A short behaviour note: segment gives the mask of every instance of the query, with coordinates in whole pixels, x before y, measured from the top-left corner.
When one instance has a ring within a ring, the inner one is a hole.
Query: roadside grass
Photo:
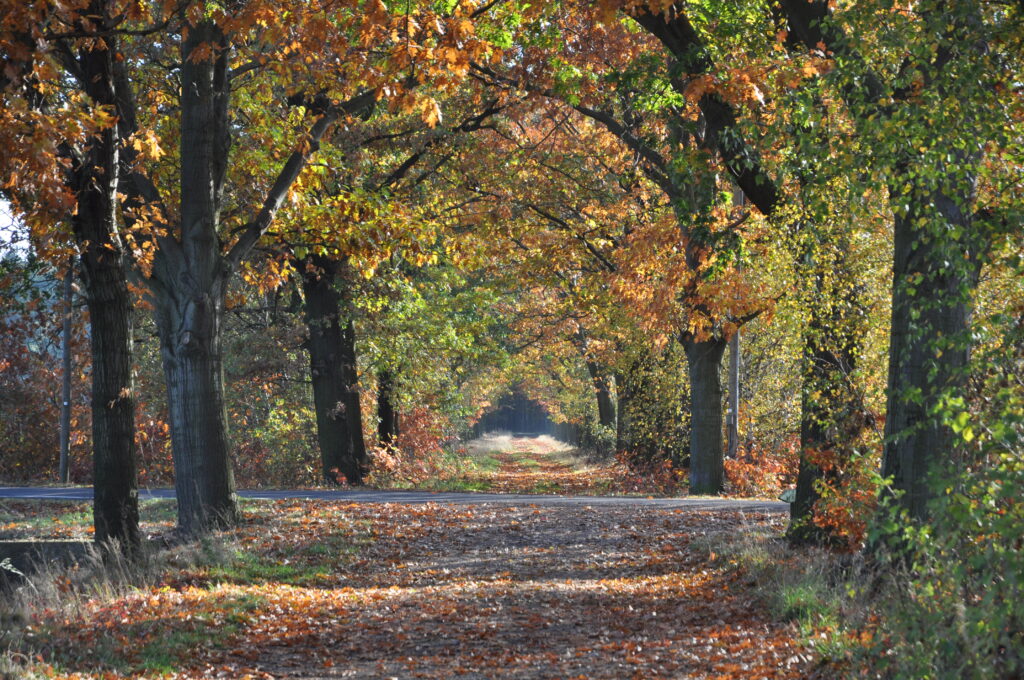
[[[212,653],[230,646],[272,595],[282,588],[322,588],[336,582],[372,537],[369,528],[348,518],[344,504],[324,504],[313,507],[294,501],[243,501],[244,521],[236,528],[191,541],[179,542],[171,535],[146,545],[143,560],[129,564],[112,552],[104,556],[91,543],[76,564],[42,563],[0,591],[0,651],[0,679],[47,677],[64,673],[108,674],[159,677],[195,663],[195,655]],[[62,532],[68,525],[79,527],[92,519],[66,504],[46,501],[4,511],[18,513],[18,531]],[[143,529],[162,529],[175,514],[174,500],[143,501]]]
[[[86,538],[92,523],[91,503],[80,502],[30,500],[0,500],[0,540],[9,540],[39,537],[56,538]]]
[[[873,578],[862,556],[838,553],[817,547],[792,547],[778,531],[745,526],[739,531],[708,536],[704,547],[713,561],[727,565],[743,575],[755,588],[757,595],[777,618],[794,624],[798,640],[816,655],[816,671],[809,677],[823,680],[844,677],[865,650],[860,632],[870,627],[876,616],[866,586]]]
[[[494,454],[498,452],[488,452],[470,457],[470,459],[477,472],[482,473],[490,473],[497,472],[501,465],[501,461]]]
[[[528,493],[539,494],[557,494],[562,492],[563,490],[562,486],[556,482],[547,481],[543,481],[535,484],[528,489]]]
[[[143,674],[147,677],[169,675],[182,667],[196,650],[224,649],[259,608],[267,604],[264,597],[242,591],[235,591],[219,586],[210,590],[210,595],[184,618],[178,616],[142,617],[137,621],[121,621],[116,630],[93,637],[89,646],[60,645],[56,642],[69,633],[63,625],[41,626],[33,636],[53,670],[58,672],[75,673],[86,667],[91,672],[112,672],[123,675]]]
[[[93,532],[92,503],[87,501],[39,500],[2,500],[0,504],[0,540],[78,539],[89,540]],[[144,499],[139,502],[141,522],[144,530],[149,532],[170,530],[176,522],[176,501],[172,499]],[[250,501],[242,500],[243,508]]]

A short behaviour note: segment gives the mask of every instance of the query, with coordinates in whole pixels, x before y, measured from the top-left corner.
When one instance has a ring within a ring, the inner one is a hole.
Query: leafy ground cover
[[[70,575],[49,574],[51,596],[22,592],[8,597],[6,620],[19,622],[5,632],[9,666],[45,677],[175,677],[630,678],[803,678],[813,658],[795,636],[794,624],[772,616],[747,573],[710,553],[716,536],[752,530],[780,534],[783,520],[779,515],[669,510],[640,507],[443,506],[361,505],[286,501],[248,505],[245,521],[235,530],[193,546],[167,549],[153,558],[149,577],[131,587],[81,588]],[[147,529],[159,537],[165,523],[158,517]],[[66,522],[53,522],[51,536],[64,536]],[[32,529],[41,538],[45,524],[37,520]]]
[[[616,488],[616,482],[625,472],[614,460],[598,461],[585,458],[574,449],[549,436],[525,437],[497,434],[493,434],[467,443],[467,454],[475,464],[475,469],[466,476],[475,489],[501,493],[545,493],[595,495],[608,493]]]
[[[673,469],[669,464],[646,469],[637,469],[614,457],[596,457],[548,436],[519,436],[498,432],[470,441],[458,450],[409,459],[399,454],[387,454],[376,461],[378,469],[370,475],[370,484],[378,488],[410,488],[434,491],[472,491],[525,494],[673,496],[686,494],[686,471]],[[768,497],[763,494],[745,493],[745,497]]]

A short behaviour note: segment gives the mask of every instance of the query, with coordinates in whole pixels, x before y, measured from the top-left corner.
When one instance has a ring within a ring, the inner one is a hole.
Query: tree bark
[[[77,209],[72,218],[72,231],[81,249],[82,273],[89,313],[92,381],[91,396],[94,483],[94,539],[101,546],[117,542],[126,554],[135,555],[142,544],[139,528],[132,364],[132,306],[121,245],[117,237],[117,194],[120,138],[116,127],[110,127],[95,135],[73,164],[69,180],[76,193]],[[79,74],[81,87],[97,105],[111,106],[117,100],[114,79],[115,55],[110,42],[80,51],[76,62],[68,65]],[[101,26],[109,15],[103,2],[94,2],[89,10]]]
[[[610,386],[608,378],[602,372],[599,366],[594,361],[586,361],[586,366],[591,378],[597,402],[600,425],[614,430],[616,426],[616,420],[615,405],[612,399]]]
[[[893,488],[901,492],[900,503],[915,519],[927,518],[927,504],[933,494],[928,484],[928,475],[936,464],[951,460],[956,446],[954,436],[936,411],[943,397],[962,386],[966,378],[970,341],[970,295],[978,284],[979,260],[966,243],[967,235],[958,241],[948,236],[940,237],[916,226],[918,215],[913,211],[895,221],[892,307],[886,423],[882,475],[893,479]],[[956,201],[946,196],[934,195],[928,202],[941,211],[944,222],[965,235],[973,234],[972,218],[959,206],[970,205],[969,196]]]
[[[739,443],[739,430],[738,426],[739,420],[740,364],[741,360],[740,343],[740,331],[738,328],[729,341],[729,374],[728,389],[727,448],[726,455],[730,458],[734,458],[738,455]]]
[[[633,420],[632,406],[636,393],[635,386],[628,375],[621,373],[616,376],[618,403],[616,426],[616,452],[628,454],[632,452],[635,444],[633,432]]]
[[[227,70],[230,49],[220,29],[208,21],[189,27],[187,38],[182,41],[180,175],[180,241],[164,240],[158,253],[151,285],[156,303],[169,410],[180,530],[194,534],[215,526],[234,522],[238,517],[224,399],[221,337],[227,282],[230,272],[217,247],[220,210],[230,141],[226,111],[230,92]],[[203,44],[214,46],[212,57],[197,60],[190,57],[194,49]]]
[[[101,543],[117,540],[127,553],[135,552],[141,544],[138,522],[137,457],[135,437],[133,380],[132,375],[132,305],[122,266],[114,252],[97,253],[100,243],[96,247],[88,247],[82,258],[86,274],[92,363],[92,415],[95,542]]]
[[[184,297],[163,293],[157,296],[157,314],[168,399],[169,421],[172,439],[179,526],[185,533],[197,533],[213,526],[228,525],[237,520],[238,513],[233,474],[230,461],[230,447],[223,389],[222,323],[224,301],[222,293],[215,291],[213,295],[192,288]]]
[[[58,478],[61,483],[68,483],[69,477],[70,432],[71,428],[72,357],[71,344],[72,306],[74,261],[72,258],[64,277],[63,286],[62,333],[61,337],[62,349],[62,379],[59,442],[60,448]]]
[[[301,267],[306,320],[309,335],[307,346],[310,356],[310,366],[323,475],[328,482],[337,483],[340,473],[350,485],[362,484],[368,461],[363,440],[359,395],[355,385],[357,378],[353,323],[344,309],[343,296],[338,288],[340,264],[335,260],[321,256],[310,256]]]
[[[381,446],[390,446],[394,444],[398,436],[397,411],[394,404],[394,377],[390,370],[385,369],[378,372],[377,408],[378,422],[378,439]]]
[[[343,309],[347,320],[343,328],[341,351],[342,364],[347,407],[346,411],[351,441],[352,457],[365,469],[368,465],[368,457],[365,445],[360,394],[356,347],[356,333],[353,310],[348,300],[344,299],[345,305]],[[357,481],[351,483],[362,483],[362,477]]]
[[[688,361],[691,401],[690,466],[690,493],[714,495],[721,493],[724,487],[724,478],[722,430],[723,425],[722,400],[723,394],[720,377],[722,362],[727,341],[714,337],[701,341],[685,338],[683,342]]]

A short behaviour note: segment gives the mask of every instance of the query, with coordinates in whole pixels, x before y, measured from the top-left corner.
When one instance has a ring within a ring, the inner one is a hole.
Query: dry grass
[[[70,541],[64,537],[69,533],[77,535],[84,532],[85,527],[54,520],[69,517],[64,503],[40,503],[36,507],[40,514],[24,513],[21,526],[9,526],[9,531],[23,537],[26,531],[34,530],[38,545],[48,547],[46,551],[37,548],[34,555],[21,557],[16,567],[9,559],[4,560],[5,578],[0,581],[0,680],[31,680],[38,677],[51,677],[36,667],[35,661],[40,654],[48,656],[56,642],[38,629],[38,622],[88,620],[89,613],[98,607],[143,589],[155,587],[171,574],[183,570],[227,564],[238,558],[238,545],[231,533],[224,533],[189,542],[170,543],[163,539],[155,540],[144,546],[141,558],[129,562],[115,544],[102,549],[92,542]],[[61,556],[56,547],[65,542],[76,549]],[[164,522],[161,511],[156,521],[144,528],[163,527]]]
[[[880,596],[870,584],[878,584],[878,576],[861,553],[849,554],[811,546],[794,547],[777,531],[766,531],[764,526],[750,525],[738,531],[708,535],[705,547],[718,563],[727,564],[748,579],[760,599],[779,620],[795,623],[799,641],[815,656],[810,678],[831,680],[847,676],[856,657],[863,652],[859,640],[859,631],[872,626],[877,617],[874,599]]]

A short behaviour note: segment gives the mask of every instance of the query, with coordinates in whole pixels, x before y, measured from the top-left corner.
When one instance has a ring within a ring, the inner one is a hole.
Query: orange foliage
[[[724,560],[709,559],[701,539],[709,533],[732,532],[751,526],[779,535],[784,522],[780,514],[716,512],[622,505],[616,506],[465,506],[331,503],[289,500],[260,506],[228,537],[245,558],[224,567],[201,564],[167,571],[156,583],[118,590],[109,597],[81,597],[83,604],[67,612],[53,609],[32,612],[32,641],[41,652],[22,656],[30,671],[46,677],[149,677],[155,657],[174,669],[175,678],[267,678],[297,675],[442,678],[462,675],[492,678],[552,677],[571,678],[807,678],[814,660],[791,623],[770,614],[755,591],[753,579]],[[170,525],[146,523],[146,531],[168,532]],[[122,672],[107,671],[114,662]]]
[[[814,507],[813,520],[815,525],[827,531],[850,550],[855,551],[863,546],[869,520],[876,514],[880,489],[877,455],[856,455],[843,459],[834,449],[809,453],[811,462],[820,467],[825,473],[818,486],[820,496]]]
[[[785,488],[794,484],[798,468],[799,454],[799,441],[797,436],[793,435],[777,448],[767,448],[755,443],[748,444],[742,448],[736,458],[724,460],[724,464],[728,489],[731,494],[744,497],[777,497]]]
[[[446,420],[442,414],[423,406],[419,406],[401,414],[401,429],[395,446],[368,446],[368,452],[371,462],[371,469],[366,482],[372,486],[401,486],[418,484],[428,480],[442,480],[452,478],[456,472],[453,466],[446,458],[443,450]]]
[[[627,452],[617,454],[616,458],[622,469],[622,474],[616,478],[613,490],[628,493],[640,493],[663,496],[681,495],[688,485],[688,475],[686,471],[675,466],[671,460],[665,459],[650,461],[641,460]]]

